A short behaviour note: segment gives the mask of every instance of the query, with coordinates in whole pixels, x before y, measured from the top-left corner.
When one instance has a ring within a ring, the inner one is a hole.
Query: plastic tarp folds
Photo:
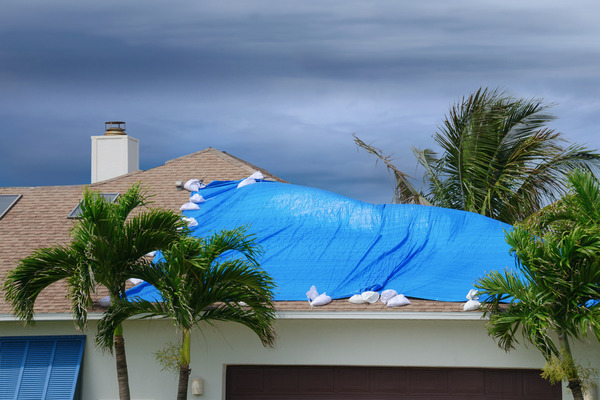
[[[409,297],[446,301],[463,301],[473,282],[487,271],[514,267],[514,262],[504,238],[505,232],[511,226],[480,215],[466,212],[419,205],[374,205],[318,189],[274,182],[263,181],[237,188],[239,182],[213,182],[196,192],[206,200],[195,210],[185,210],[183,214],[198,221],[198,226],[191,228],[194,236],[205,236],[219,230],[247,226],[264,250],[261,266],[274,277],[277,287],[276,300],[306,300],[306,291],[313,285],[334,299],[345,298],[368,291],[382,291],[390,288]],[[146,297],[144,290],[138,290],[140,296]]]

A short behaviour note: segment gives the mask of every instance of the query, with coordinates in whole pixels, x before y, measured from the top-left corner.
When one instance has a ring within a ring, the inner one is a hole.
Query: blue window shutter
[[[75,341],[64,341],[57,343],[55,356],[49,378],[49,382],[45,398],[50,399],[62,398],[63,394],[67,394],[65,389],[70,389],[67,399],[73,399],[77,383],[77,378],[79,377],[80,365],[83,353],[83,343],[78,343]]]
[[[0,337],[0,399],[21,400],[34,400],[47,399],[60,400],[73,399],[78,381],[85,340],[85,336],[42,336],[26,337]]]
[[[25,357],[29,343],[24,341],[16,342],[5,342],[0,340],[0,399],[13,399],[15,398],[18,387],[15,383],[20,381],[21,379]]]
[[[52,359],[53,341],[30,341],[29,348],[27,353],[17,399],[24,400],[44,399],[43,393],[47,384],[48,368],[51,364]]]

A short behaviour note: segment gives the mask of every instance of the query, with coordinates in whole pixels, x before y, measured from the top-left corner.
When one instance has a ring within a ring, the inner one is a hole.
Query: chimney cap
[[[125,130],[125,122],[123,121],[109,121],[105,122],[105,136],[108,135],[126,135]]]

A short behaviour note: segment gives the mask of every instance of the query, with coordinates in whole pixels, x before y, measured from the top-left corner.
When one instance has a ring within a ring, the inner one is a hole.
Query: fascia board
[[[483,312],[468,312],[463,313],[457,312],[391,312],[337,311],[276,311],[276,318],[280,320],[302,319],[305,320],[445,320],[466,321],[479,320],[483,319]],[[35,314],[34,321],[73,321],[73,316],[69,313],[45,313],[45,314]],[[0,314],[0,322],[19,322],[18,318],[11,314]],[[88,313],[88,319],[93,321],[102,319],[103,313]]]

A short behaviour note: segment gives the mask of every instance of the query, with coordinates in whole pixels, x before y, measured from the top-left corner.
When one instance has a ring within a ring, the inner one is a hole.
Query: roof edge
[[[438,320],[469,321],[486,320],[489,318],[484,318],[482,312],[420,312],[358,311],[322,311],[276,311],[276,319],[281,320],[389,320]],[[36,314],[33,320],[39,322],[56,321],[72,321],[74,316],[70,313],[47,313],[43,314]],[[0,322],[21,322],[18,318],[11,314],[0,314]],[[103,313],[88,313],[88,320],[96,321],[102,319]]]
[[[277,319],[318,319],[341,320],[454,320],[458,321],[469,320],[483,320],[483,312],[400,312],[378,311],[276,311]]]

